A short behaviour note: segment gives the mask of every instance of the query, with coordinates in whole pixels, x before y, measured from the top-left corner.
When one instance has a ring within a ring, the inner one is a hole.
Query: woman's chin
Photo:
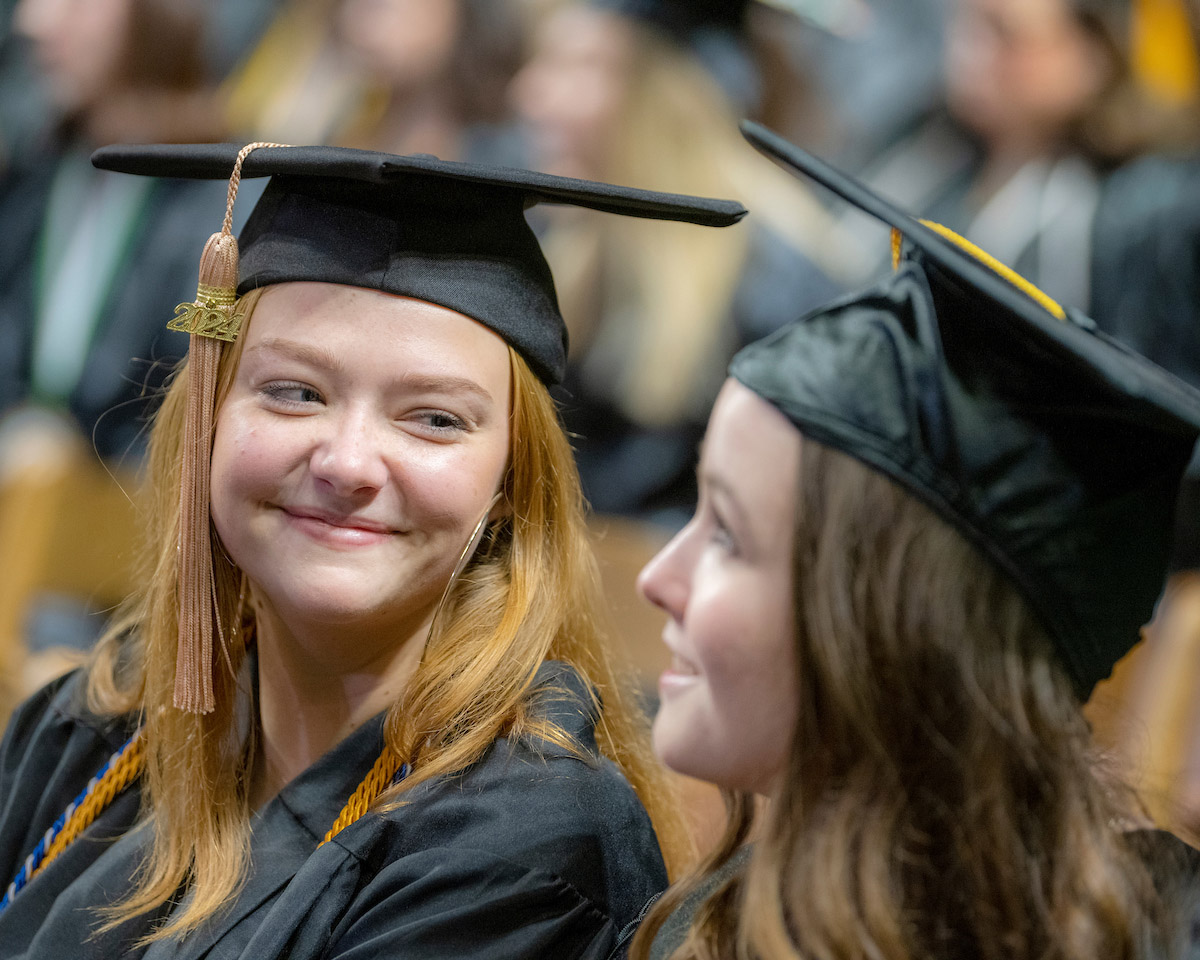
[[[695,728],[679,720],[668,707],[660,707],[652,727],[652,745],[655,753],[663,764],[675,772],[689,776],[702,777],[702,773],[698,772],[697,753],[701,751],[701,745],[696,742]]]

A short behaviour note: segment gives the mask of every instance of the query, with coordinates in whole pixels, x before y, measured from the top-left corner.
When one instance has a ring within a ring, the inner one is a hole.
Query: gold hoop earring
[[[490,514],[492,510],[502,497],[502,492],[497,491],[483,512],[461,554],[452,572],[430,622],[430,636],[432,636],[434,629],[454,585],[474,554],[485,531]]]

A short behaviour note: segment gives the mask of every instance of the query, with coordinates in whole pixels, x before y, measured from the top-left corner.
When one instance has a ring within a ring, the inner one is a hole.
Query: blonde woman
[[[1195,887],[1195,853],[1165,834],[1135,829],[1126,795],[1098,779],[1080,702],[1137,638],[1162,586],[1175,490],[1200,429],[1200,395],[1107,338],[1009,271],[985,264],[950,236],[917,222],[759,127],[751,139],[896,228],[897,272],[882,284],[807,316],[737,355],[710,421],[700,462],[700,504],[691,522],[642,572],[641,589],[670,616],[663,638],[675,659],[661,679],[654,748],[670,767],[721,784],[734,798],[726,839],[698,871],[658,901],[631,948],[634,958],[825,958],[1075,960],[1172,956],[1191,934],[1179,897]]]
[[[728,225],[743,213],[737,204],[655,194],[526,173],[342,149],[249,147],[109,148],[95,162],[124,172],[211,178],[249,176],[273,175],[242,236],[240,274],[228,225],[205,248],[197,301],[176,309],[192,345],[152,430],[149,475],[153,495],[141,586],[86,670],[43,692],[17,712],[0,752],[0,865],[13,878],[0,909],[0,956],[459,957],[604,956],[666,872],[684,851],[675,817],[602,640],[602,614],[575,470],[546,385],[561,375],[566,344],[550,275],[522,211],[537,200],[587,204],[614,212]]]
[[[734,48],[745,3],[711,4],[672,0],[632,3],[613,0],[550,2],[534,39],[532,58],[513,82],[514,100],[527,125],[536,166],[557,173],[738,198],[753,211],[746,230],[696,233],[658,222],[613,222],[574,210],[555,211],[544,234],[547,256],[559,277],[563,311],[573,338],[563,415],[575,444],[586,496],[598,513],[623,513],[680,526],[695,498],[695,450],[730,356],[741,346],[837,294],[840,260],[821,205],[797,184],[754,153],[736,134],[737,108],[692,41],[698,33]]]

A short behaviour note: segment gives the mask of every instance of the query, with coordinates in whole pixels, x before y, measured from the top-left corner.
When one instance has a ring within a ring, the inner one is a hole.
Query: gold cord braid
[[[385,747],[372,768],[348,800],[332,826],[318,846],[318,848],[331,840],[338,833],[355,822],[364,815],[375,800],[391,782],[402,765],[400,759],[391,749]]]
[[[143,736],[138,736],[107,772],[90,795],[76,808],[50,846],[33,876],[39,873],[71,844],[124,789],[141,774],[145,764],[145,741]]]
[[[0,901],[0,910],[4,909],[18,892],[70,846],[127,787],[142,774],[145,767],[145,736],[139,731],[89,786],[90,792],[65,817],[65,823],[53,837],[39,861],[38,849],[27,858],[26,865],[18,876]],[[407,774],[408,770],[396,754],[385,746],[382,752],[347,802],[318,848],[366,814],[372,804],[391,783]]]
[[[242,147],[235,160],[235,166],[229,182],[227,196],[227,207],[221,232],[227,235],[232,233],[233,208],[240,185],[242,165],[247,156],[256,149],[265,148],[278,148],[291,146],[287,144],[268,142],[252,142]]]

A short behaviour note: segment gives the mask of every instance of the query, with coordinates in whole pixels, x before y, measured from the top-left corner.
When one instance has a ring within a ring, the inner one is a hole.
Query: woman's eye
[[[280,406],[298,407],[323,402],[323,398],[319,391],[304,383],[279,381],[266,384],[260,391],[270,400]]]
[[[709,542],[718,549],[729,554],[737,554],[737,542],[731,529],[720,512],[710,503],[705,505],[702,511]]]
[[[423,410],[411,415],[411,419],[437,434],[447,434],[467,429],[467,424],[462,418],[443,410]]]
[[[711,528],[711,539],[713,543],[722,549],[731,553],[736,552],[736,543],[732,534],[729,528],[719,516],[714,516],[713,522]]]
[[[710,544],[727,553],[734,555],[737,551],[737,542],[730,527],[706,490],[702,481],[696,511],[691,522]]]

